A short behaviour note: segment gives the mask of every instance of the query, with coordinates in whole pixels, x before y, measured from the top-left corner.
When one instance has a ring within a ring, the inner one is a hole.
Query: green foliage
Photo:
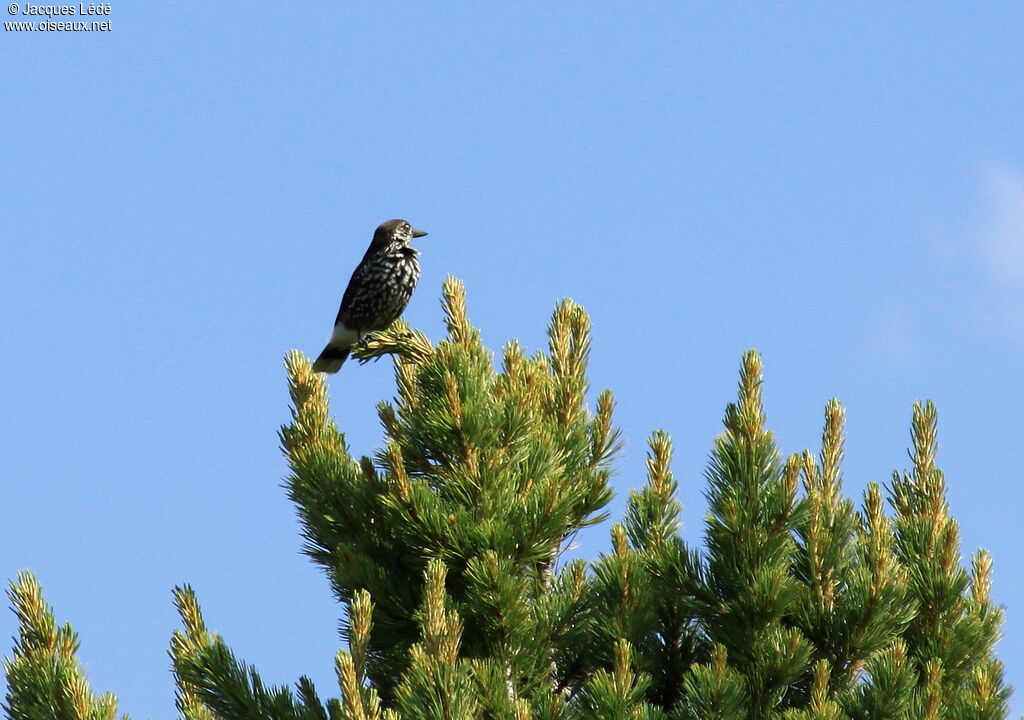
[[[615,642],[613,666],[610,670],[598,669],[572,701],[570,717],[579,719],[620,720],[657,720],[665,718],[665,714],[652,706],[645,699],[650,686],[650,679],[646,676],[636,674],[632,668],[632,651],[629,643],[621,639]]]
[[[295,720],[886,720],[1006,718],[1008,690],[994,652],[1003,614],[990,600],[992,557],[980,550],[966,570],[936,459],[936,414],[930,402],[913,408],[913,469],[894,476],[888,490],[891,518],[880,486],[869,485],[859,506],[842,494],[844,412],[836,399],[827,402],[820,450],[782,457],[767,426],[761,398],[762,362],[753,350],[743,356],[737,401],[726,408],[723,432],[714,442],[708,466],[703,547],[691,548],[683,540],[670,436],[659,430],[649,440],[646,483],[630,493],[622,522],[611,525],[611,550],[590,562],[561,559],[579,529],[603,521],[618,438],[608,390],[588,401],[589,319],[571,300],[557,305],[549,328],[547,351],[528,356],[512,341],[496,363],[467,317],[463,285],[451,278],[442,289],[447,337],[436,344],[400,323],[367,339],[353,354],[362,362],[389,354],[394,360],[397,397],[377,407],[385,441],[373,456],[354,457],[329,410],[326,384],[297,351],[286,356],[293,415],[279,435],[291,471],[285,485],[301,519],[305,552],[325,573],[345,612],[335,668],[342,698],[322,701],[307,677],[290,687],[271,687],[218,636],[208,631],[191,587],[174,589],[183,627],[172,636],[170,652],[182,720],[265,718]],[[78,645],[69,626],[57,629],[32,576],[22,574],[10,593],[22,626],[13,659],[7,662],[9,718],[114,718],[116,701],[92,696],[74,656]]]
[[[498,371],[466,317],[462,284],[447,282],[443,302],[449,338],[433,349],[420,344],[416,353],[407,353],[408,333],[402,326],[379,336],[356,357],[395,352],[399,395],[394,404],[382,403],[378,410],[387,441],[374,460],[353,458],[328,414],[324,383],[297,353],[287,357],[295,412],[292,424],[282,429],[282,443],[293,471],[287,485],[305,526],[306,553],[326,570],[339,600],[349,602],[357,590],[366,589],[374,599],[373,632],[366,661],[367,676],[385,699],[390,699],[421,635],[415,617],[423,601],[425,568],[431,560],[442,560],[448,570],[448,590],[467,627],[461,641],[465,657],[500,659],[526,694],[553,683],[550,652],[571,655],[575,650],[554,633],[575,632],[561,616],[585,612],[573,606],[570,589],[580,570],[553,568],[560,551],[574,532],[603,518],[598,512],[610,499],[609,462],[617,446],[610,393],[602,394],[593,413],[586,408],[586,361],[589,350],[589,323],[582,309],[568,301],[558,306],[549,331],[550,352],[526,359],[514,343],[505,347],[503,368]]]
[[[77,635],[68,623],[58,627],[52,610],[44,601],[39,583],[31,573],[22,571],[11,585],[7,594],[20,624],[12,658],[3,661],[8,685],[4,706],[7,717],[13,720],[114,720],[117,716],[117,699],[109,692],[97,697],[91,689],[77,657],[79,646]]]
[[[255,669],[240,662],[219,636],[208,634],[193,590],[187,586],[174,589],[175,602],[186,629],[175,631],[172,636],[170,653],[177,686],[177,706],[184,720],[267,718],[278,720],[328,720],[310,680],[304,677],[299,679],[297,699],[289,688],[269,688],[265,686]]]
[[[727,659],[727,652],[721,644],[712,647],[709,662],[692,666],[682,680],[682,700],[675,705],[674,719],[679,720],[727,720],[744,716],[749,705],[749,699],[746,681],[742,674],[730,666]]]

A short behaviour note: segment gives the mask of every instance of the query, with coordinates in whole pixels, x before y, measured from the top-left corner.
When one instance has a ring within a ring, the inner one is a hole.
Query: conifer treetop
[[[290,470],[285,487],[298,512],[306,555],[323,570],[342,608],[341,647],[333,660],[341,698],[322,701],[306,676],[289,686],[270,686],[206,625],[195,592],[185,584],[173,592],[183,627],[172,635],[170,651],[180,717],[191,720],[1003,720],[1009,691],[994,649],[1004,618],[991,599],[992,556],[981,549],[965,568],[937,457],[937,415],[930,401],[913,406],[911,469],[894,475],[887,488],[870,482],[858,505],[843,495],[844,411],[837,399],[826,401],[820,449],[781,455],[762,404],[762,362],[755,350],[743,355],[736,398],[725,410],[724,430],[714,441],[706,472],[708,509],[700,548],[684,542],[670,436],[660,429],[649,436],[645,484],[629,494],[623,520],[610,525],[610,550],[589,562],[562,558],[576,531],[605,519],[619,437],[608,390],[589,397],[590,320],[571,299],[556,304],[548,329],[546,350],[529,355],[514,340],[492,355],[469,320],[463,283],[449,277],[441,293],[446,336],[436,343],[400,322],[370,337],[352,353],[363,362],[389,355],[395,367],[396,395],[376,408],[384,434],[376,451],[354,455],[330,410],[327,384],[299,351],[285,356],[292,407],[279,439]],[[116,699],[91,692],[77,659],[78,641],[70,626],[58,626],[33,576],[21,574],[9,592],[20,626],[13,657],[7,661],[7,715],[16,720],[115,720]]]

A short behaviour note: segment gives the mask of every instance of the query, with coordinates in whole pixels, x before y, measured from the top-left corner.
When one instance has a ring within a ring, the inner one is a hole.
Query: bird
[[[392,219],[379,225],[367,250],[359,264],[353,272],[343,296],[331,336],[326,346],[313,364],[312,371],[330,374],[337,373],[347,358],[353,346],[369,333],[386,329],[401,315],[408,303],[420,276],[419,251],[409,246],[412,240],[429,234],[402,219]]]

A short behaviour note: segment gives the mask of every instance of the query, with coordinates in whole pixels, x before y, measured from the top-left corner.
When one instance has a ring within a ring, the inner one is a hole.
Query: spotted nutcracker
[[[332,334],[326,346],[313,365],[314,372],[336,373],[349,355],[351,348],[370,332],[384,330],[401,315],[409,301],[420,275],[419,251],[409,246],[412,239],[428,235],[425,231],[414,228],[406,220],[394,219],[383,223],[378,227],[362,260],[353,273],[343,296]]]

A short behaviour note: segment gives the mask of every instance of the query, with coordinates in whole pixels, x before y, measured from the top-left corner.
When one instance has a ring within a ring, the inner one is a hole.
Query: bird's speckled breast
[[[359,278],[353,278],[358,282],[359,292],[353,297],[344,319],[348,327],[356,327],[365,332],[385,329],[401,315],[408,303],[420,276],[420,268],[417,249],[400,244],[392,244],[360,266]]]

